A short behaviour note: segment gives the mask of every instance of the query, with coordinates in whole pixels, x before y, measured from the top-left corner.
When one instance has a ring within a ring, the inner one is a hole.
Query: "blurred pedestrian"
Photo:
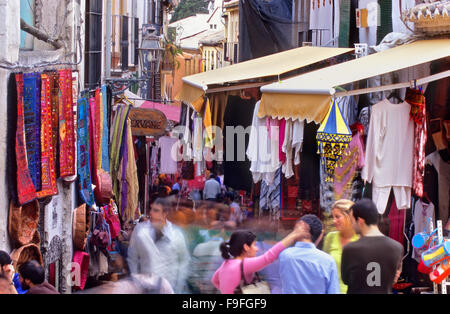
[[[341,261],[343,248],[349,243],[358,240],[358,236],[354,231],[350,217],[350,209],[354,202],[346,199],[342,199],[335,202],[332,207],[332,214],[334,226],[336,227],[336,231],[328,233],[324,240],[323,250],[334,258],[338,269],[338,274],[340,286],[340,290],[343,294],[347,293],[347,287],[343,282],[341,276]]]
[[[32,260],[24,263],[19,266],[19,276],[22,287],[29,291],[25,294],[59,294],[55,287],[48,283],[45,279],[45,271],[43,267],[36,261]]]
[[[128,264],[132,274],[145,274],[149,275],[156,274],[168,280],[172,287],[175,293],[184,293],[187,291],[186,284],[186,278],[188,274],[188,267],[190,258],[184,235],[180,228],[172,224],[167,218],[172,209],[170,203],[166,200],[162,198],[157,198],[152,204],[150,209],[149,220],[138,224],[135,228],[131,237],[128,252]]]
[[[341,267],[341,273],[343,282],[348,285],[347,294],[388,294],[392,293],[392,286],[400,275],[402,266],[403,247],[400,243],[385,236],[378,228],[378,220],[379,216],[377,208],[374,202],[369,199],[363,199],[356,202],[351,208],[350,216],[355,232],[361,235],[360,239],[355,242],[349,243],[343,248]]]
[[[222,294],[230,294],[235,293],[241,282],[241,263],[246,282],[252,282],[254,273],[262,269],[276,260],[281,252],[293,244],[298,238],[302,237],[305,232],[302,228],[297,228],[279,242],[263,255],[256,257],[258,249],[256,245],[256,237],[251,231],[237,231],[232,234],[228,242],[223,242],[220,246],[222,256],[225,260],[212,277],[212,282],[216,288],[220,290]]]
[[[304,237],[300,239],[292,248],[288,248],[280,254],[280,273],[282,284],[282,294],[340,294],[337,265],[333,258],[328,254],[316,248],[317,243],[320,241],[320,237],[323,232],[323,226],[319,218],[313,214],[308,214],[301,217],[296,223],[296,227],[300,226],[306,230]]]

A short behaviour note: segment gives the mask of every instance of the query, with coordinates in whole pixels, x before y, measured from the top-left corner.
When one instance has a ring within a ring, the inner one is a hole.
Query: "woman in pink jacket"
[[[212,277],[212,282],[216,288],[220,290],[222,294],[233,294],[236,288],[240,285],[241,277],[241,263],[244,263],[244,274],[246,282],[252,282],[254,273],[262,269],[276,260],[281,252],[286,248],[292,245],[304,236],[308,231],[303,229],[298,223],[296,228],[282,240],[275,245],[263,255],[256,257],[257,250],[256,241],[256,237],[251,231],[236,231],[231,236],[229,242],[223,242],[220,247],[222,256],[225,260]]]

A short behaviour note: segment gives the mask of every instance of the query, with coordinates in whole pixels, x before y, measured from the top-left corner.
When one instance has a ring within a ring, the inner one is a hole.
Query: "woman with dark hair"
[[[225,260],[212,277],[212,282],[216,288],[220,290],[222,294],[233,294],[236,288],[240,285],[241,279],[241,263],[243,263],[244,276],[246,282],[252,282],[254,273],[262,269],[276,260],[281,252],[286,248],[294,244],[299,239],[303,237],[308,231],[304,230],[302,226],[297,226],[294,230],[264,254],[260,256],[256,257],[258,249],[256,245],[256,237],[251,231],[237,231],[232,234],[228,242],[223,242],[220,246],[222,256]]]

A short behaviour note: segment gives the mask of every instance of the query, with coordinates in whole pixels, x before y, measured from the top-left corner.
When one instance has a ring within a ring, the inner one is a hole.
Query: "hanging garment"
[[[259,206],[260,210],[264,212],[268,212],[271,220],[279,220],[280,216],[281,200],[281,167],[276,171],[273,183],[269,185],[264,182],[261,183],[260,202]]]
[[[52,123],[51,100],[51,93],[50,80],[48,74],[42,74],[41,77],[42,84],[41,93],[41,159],[42,181],[42,189],[37,194],[38,198],[41,198],[58,194],[55,169],[52,138]]]
[[[77,163],[79,179],[78,178],[79,186],[79,192],[82,200],[90,206],[95,204],[94,196],[92,188],[92,183],[90,171],[89,166],[89,109],[88,100],[82,96],[78,101],[77,145],[78,156]]]
[[[351,142],[349,144],[335,170],[334,183],[334,192],[336,200],[343,199],[350,199],[352,192],[352,184],[356,174],[356,170],[359,168],[363,168],[365,163],[364,149],[364,145],[363,140],[360,133],[358,131],[353,137]]]
[[[24,110],[23,97],[24,81],[23,74],[15,74],[17,89],[17,123],[15,147],[17,166],[17,192],[20,205],[28,203],[36,198],[36,191],[30,174],[27,159],[25,134],[24,131]]]
[[[165,174],[177,174],[177,162],[176,158],[178,144],[177,146],[177,139],[166,136],[159,138],[159,144],[161,151],[161,157],[160,161],[161,165],[160,169],[160,173]]]
[[[52,135],[53,155],[53,159],[55,163],[55,168],[56,178],[60,177],[59,168],[60,170],[59,163],[59,128],[59,75],[56,71],[49,74],[50,85],[51,87],[51,108],[52,130]]]
[[[40,144],[40,123],[41,125],[40,116],[40,75],[37,73],[29,73],[24,75],[23,103],[24,105],[24,117],[25,137],[28,163],[29,171],[36,191],[41,191],[41,166],[40,155],[41,151]]]
[[[299,199],[304,200],[316,200],[320,199],[320,155],[317,153],[318,151],[316,136],[319,125],[312,122],[305,124],[304,131],[304,136],[303,147],[300,159],[301,161],[299,171],[299,189],[298,191]]]
[[[257,183],[262,180],[270,186],[273,182],[275,177],[275,173],[279,167],[279,163],[272,163],[274,153],[272,153],[272,147],[270,144],[269,131],[266,125],[266,119],[256,117],[259,110],[260,102],[259,100],[255,105],[252,121],[252,124],[248,146],[246,153],[248,158],[251,162],[250,169],[254,183]]]
[[[450,163],[445,162],[440,155],[438,151],[436,151],[426,156],[426,163],[432,165],[436,170],[438,175],[439,207],[439,215],[438,219],[442,221],[443,226],[445,226],[449,219],[449,197],[450,175]]]
[[[386,98],[372,107],[366,150],[366,161],[362,173],[363,180],[373,183],[373,200],[377,205],[378,210],[380,214],[384,213],[388,200],[391,188],[394,188],[395,199],[399,209],[410,208],[412,179],[414,140],[414,125],[409,116],[410,106],[406,101],[399,104],[392,104]]]
[[[389,237],[395,240],[401,244],[402,245],[404,245],[404,241],[405,237],[404,234],[405,210],[399,210],[396,205],[396,201],[394,200],[393,199],[392,203],[388,216],[390,222],[389,227]]]
[[[119,178],[121,178],[120,204],[122,221],[127,221],[136,219],[136,213],[139,208],[138,199],[139,201],[139,184],[137,174],[137,170],[134,147],[131,128],[131,119],[127,118],[126,125],[124,132],[122,159],[120,169],[118,173]]]
[[[198,162],[203,160],[203,126],[202,119],[194,110],[193,115],[193,129],[194,127],[193,136],[193,153],[194,161]]]
[[[358,104],[355,100],[353,96],[349,96],[347,97],[340,97],[336,98],[336,101],[341,111],[342,115],[346,122],[349,126],[357,122],[358,118]]]
[[[285,129],[285,136],[283,144],[281,149],[286,155],[286,161],[282,167],[282,171],[287,179],[295,175],[293,167],[292,162],[296,165],[300,164],[300,154],[303,143],[304,129],[304,121],[295,120],[287,119]]]
[[[59,131],[60,153],[59,159],[60,169],[60,176],[63,178],[69,176],[73,176],[75,173],[75,144],[73,116],[72,78],[72,71],[69,69],[59,71],[59,87],[60,91],[59,98]]]

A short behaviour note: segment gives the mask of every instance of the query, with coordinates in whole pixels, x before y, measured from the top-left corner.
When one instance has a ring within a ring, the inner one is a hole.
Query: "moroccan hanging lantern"
[[[334,173],[337,163],[340,160],[352,138],[352,134],[347,124],[343,118],[340,109],[337,104],[334,96],[328,111],[317,132],[316,139],[318,143],[318,152],[321,156],[322,164],[326,166],[326,182],[333,182]]]

